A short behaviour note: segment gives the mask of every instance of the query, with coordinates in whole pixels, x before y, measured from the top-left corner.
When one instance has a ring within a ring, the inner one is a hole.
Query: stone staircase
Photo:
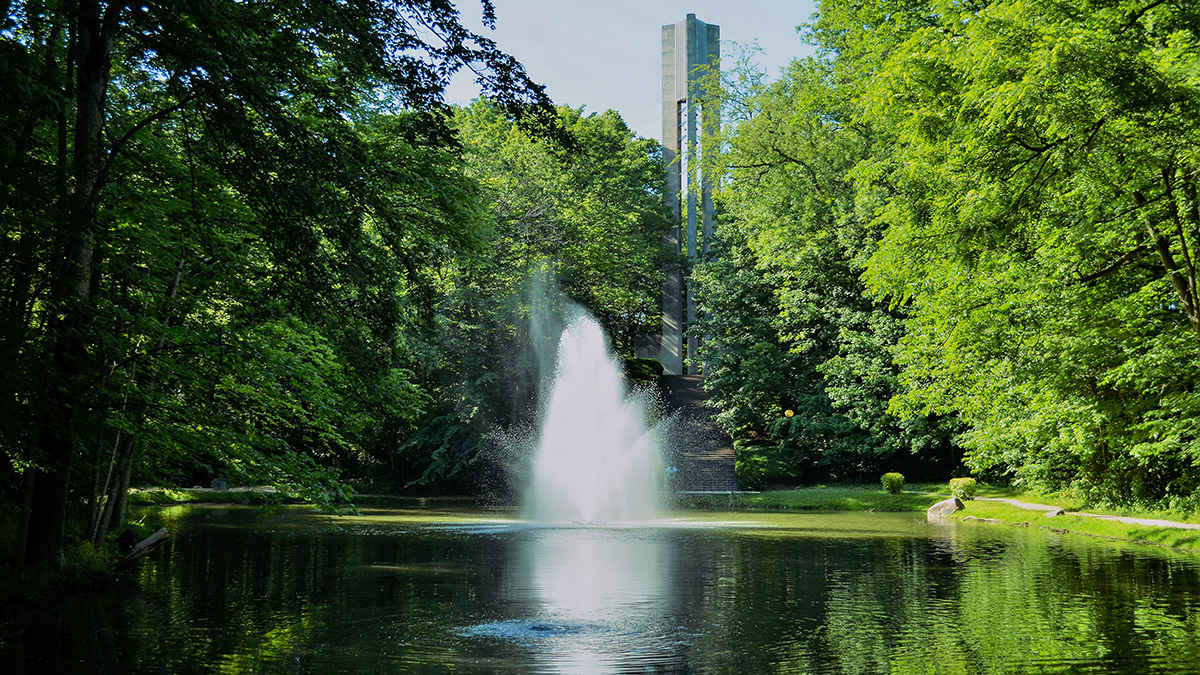
[[[669,480],[676,492],[725,492],[738,490],[731,439],[717,427],[712,417],[713,411],[705,405],[709,397],[703,388],[703,376],[684,375],[680,376],[663,376],[661,380],[664,397],[672,422],[671,442],[664,450],[664,458],[668,466],[676,466],[678,470]]]

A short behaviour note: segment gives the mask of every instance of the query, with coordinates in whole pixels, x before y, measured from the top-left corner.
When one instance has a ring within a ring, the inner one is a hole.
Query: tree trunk
[[[89,518],[87,536],[89,540],[93,539],[100,512],[103,506],[103,491],[100,484],[100,475],[103,464],[104,433],[106,425],[100,424],[94,452],[94,461],[92,474],[93,480],[88,505]],[[104,489],[107,489],[107,481]]]
[[[22,493],[21,517],[19,521],[16,548],[14,557],[16,570],[20,572],[24,565],[25,555],[27,548],[30,520],[37,470],[31,467],[27,467],[24,472],[24,477]]]
[[[124,527],[125,514],[133,460],[136,441],[132,435],[128,435],[123,443],[117,467],[117,479],[114,483],[108,499],[109,508],[106,508],[105,519],[97,537],[102,540],[106,533]]]
[[[1150,244],[1157,255],[1180,301],[1180,308],[1196,336],[1198,342],[1200,342],[1200,312],[1198,312],[1195,290],[1191,280],[1195,278],[1195,271],[1190,264],[1185,268],[1175,258],[1171,248],[1171,240],[1158,229],[1152,216],[1147,209],[1148,201],[1143,194],[1135,190],[1133,197],[1135,205],[1143,211],[1144,223],[1150,238]],[[1174,195],[1170,193],[1168,184],[1167,199],[1174,201]],[[1180,241],[1181,246],[1186,247],[1186,241]],[[1189,264],[1191,259],[1185,259]]]
[[[110,478],[115,465],[116,482],[105,481],[103,509],[99,515],[98,525],[90,534],[94,545],[99,546],[107,533],[123,527],[137,438],[130,433],[123,436],[118,432],[118,443],[114,448],[114,455],[110,469]],[[161,324],[165,330],[171,326],[171,303],[177,296],[186,259],[182,254],[177,261],[175,273],[164,295],[167,305]],[[138,391],[147,392],[154,384],[156,368],[151,364],[134,371],[133,376]],[[132,426],[139,427],[146,418],[144,405],[135,407],[136,412],[132,418]],[[165,338],[159,338],[155,352],[160,352],[165,344]],[[122,406],[122,415],[127,408],[127,401]]]
[[[110,458],[107,464],[108,466],[103,484],[96,493],[97,497],[96,511],[92,514],[89,524],[88,537],[97,548],[103,541],[104,535],[107,531],[106,527],[111,509],[111,498],[109,497],[113,483],[113,479],[119,459],[119,454],[123,437],[122,430],[118,429]]]
[[[64,224],[65,230],[58,238],[63,244],[62,264],[52,279],[47,341],[49,348],[47,387],[34,452],[39,469],[34,480],[29,510],[25,564],[48,564],[58,568],[63,565],[63,538],[72,463],[76,441],[76,420],[86,404],[86,364],[88,353],[84,338],[88,325],[92,289],[94,241],[96,234],[96,198],[99,191],[99,178],[105,155],[103,144],[106,92],[110,78],[113,37],[121,4],[110,3],[102,16],[98,0],[80,1],[75,16],[69,17],[75,49],[71,59],[75,73],[74,145],[71,167],[74,183]]]

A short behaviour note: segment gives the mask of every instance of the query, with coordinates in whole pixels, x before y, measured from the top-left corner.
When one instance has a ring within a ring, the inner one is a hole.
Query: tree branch
[[[1150,10],[1166,2],[1168,0],[1155,0],[1138,11],[1130,14],[1125,24],[1117,33],[1119,35],[1124,33],[1135,25],[1140,20],[1142,16]]]
[[[1176,235],[1179,239],[1185,267],[1188,274],[1189,284],[1194,293],[1196,286],[1196,269],[1188,245],[1176,199],[1175,191],[1174,168],[1162,170],[1164,189],[1167,198],[1168,212],[1176,229]]]
[[[820,186],[817,172],[806,162],[797,158],[792,157],[778,148],[773,143],[770,149],[786,161],[793,163],[805,169],[809,175],[809,181],[816,192],[823,195],[824,193]]]
[[[1144,210],[1144,222],[1152,241],[1155,250],[1173,285],[1180,300],[1184,314],[1200,342],[1200,318],[1197,314],[1193,289],[1186,278],[1180,272],[1180,268],[1170,249],[1170,241],[1168,237],[1159,232],[1148,212]],[[1134,191],[1133,195],[1134,203],[1143,208],[1148,203],[1141,191]]]
[[[1098,271],[1084,275],[1078,275],[1078,281],[1083,284],[1088,284],[1099,279],[1115,272],[1132,259],[1136,258],[1148,252],[1147,246],[1138,246],[1120,256],[1108,266]]]
[[[1054,148],[1068,140],[1070,137],[1068,136],[1040,146],[1031,146],[1019,138],[1014,138],[1014,142],[1018,145],[1027,150],[1038,154]]]
[[[99,173],[98,185],[105,186],[112,164],[116,157],[120,155],[125,145],[139,132],[151,123],[161,120],[182,109],[185,105],[198,97],[198,93],[194,92],[179,101],[174,105],[163,109],[141,120],[128,130],[112,144],[104,164]]]

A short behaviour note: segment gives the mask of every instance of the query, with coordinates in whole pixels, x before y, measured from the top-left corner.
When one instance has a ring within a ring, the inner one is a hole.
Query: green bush
[[[954,478],[949,481],[950,492],[955,497],[961,500],[969,500],[973,498],[977,489],[977,483],[975,479],[970,477],[964,477],[960,478]]]
[[[112,550],[105,548],[96,549],[89,542],[82,542],[73,547],[68,547],[65,551],[65,559],[67,568],[80,580],[87,580],[103,576],[112,573],[116,560],[115,554]]]
[[[892,494],[898,494],[903,490],[904,484],[904,475],[894,472],[890,472],[882,475],[881,480],[883,486],[886,491]]]
[[[629,358],[624,360],[625,372],[630,379],[641,381],[656,381],[662,375],[663,369],[662,364],[658,361],[654,359],[634,358]]]
[[[743,490],[758,490],[767,485],[774,483],[793,482],[797,479],[784,460],[778,447],[769,445],[751,444],[741,440],[734,440],[735,460],[735,467],[739,488]]]

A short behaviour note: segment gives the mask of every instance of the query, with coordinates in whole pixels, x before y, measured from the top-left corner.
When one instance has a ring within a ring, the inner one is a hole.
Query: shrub
[[[977,483],[975,479],[970,477],[963,477],[950,479],[949,483],[950,491],[953,496],[962,500],[969,500],[973,498],[977,489]]]
[[[797,483],[797,477],[794,472],[790,471],[777,446],[752,444],[739,440],[734,440],[735,467],[739,488],[743,490],[758,490],[767,485],[774,483]]]
[[[904,482],[904,475],[894,472],[890,472],[882,475],[881,480],[882,484],[886,491],[892,494],[898,494],[903,490]]]
[[[625,359],[625,372],[630,379],[641,381],[656,381],[662,375],[663,369],[662,364],[658,361],[654,359],[634,358]]]
[[[113,572],[116,557],[111,549],[103,547],[99,549],[94,548],[89,542],[82,542],[75,546],[66,548],[64,554],[68,577],[81,582],[93,582],[105,579]]]

